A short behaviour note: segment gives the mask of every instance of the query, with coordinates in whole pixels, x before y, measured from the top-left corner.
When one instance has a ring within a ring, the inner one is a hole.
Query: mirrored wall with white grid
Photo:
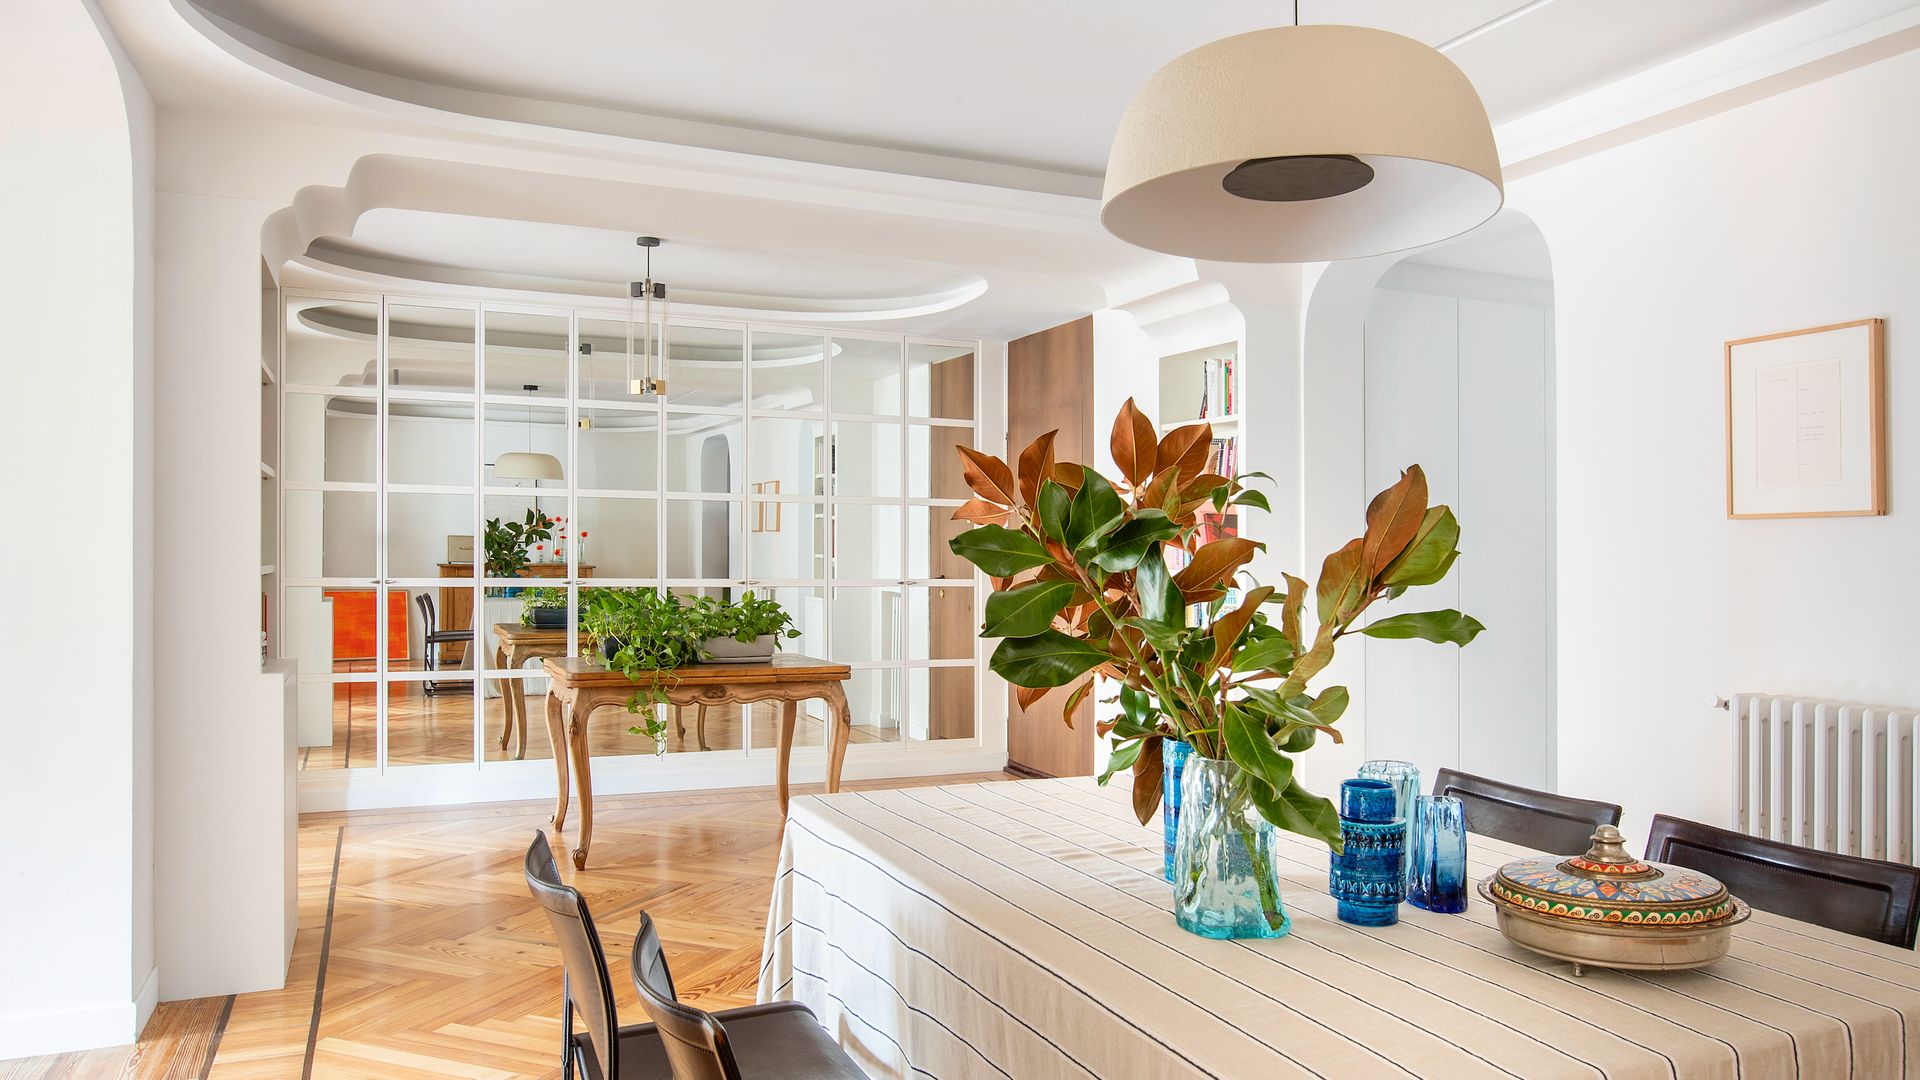
[[[540,661],[583,651],[578,612],[588,589],[639,589],[736,599],[750,591],[779,601],[800,631],[784,651],[851,665],[852,754],[945,740],[976,743],[980,678],[976,575],[949,550],[953,510],[968,498],[955,447],[976,441],[979,342],[830,329],[673,318],[659,393],[637,394],[622,313],[379,295],[283,294],[279,427],[277,597],[270,651],[298,662],[300,768],[368,770],[551,757]],[[772,753],[777,703],[663,709],[668,755]],[[588,725],[594,756],[651,755],[659,748],[624,716],[603,710]],[[803,704],[795,745],[823,746],[825,708]],[[545,634],[526,634],[533,607],[562,607],[562,625]],[[515,538],[532,516],[541,535]]]

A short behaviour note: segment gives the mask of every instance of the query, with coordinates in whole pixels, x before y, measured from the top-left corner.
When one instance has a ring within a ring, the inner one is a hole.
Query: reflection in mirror
[[[293,482],[335,482],[372,484],[376,481],[377,429],[377,402],[371,398],[289,392],[283,397],[282,430],[284,442],[280,472],[283,479]]]
[[[973,429],[940,425],[911,425],[906,429],[908,497],[961,500],[974,498],[964,479],[961,456],[955,448],[973,445]]]
[[[386,576],[397,578],[437,578],[448,575],[441,567],[453,565],[448,560],[457,547],[455,538],[473,535],[475,503],[472,495],[432,494],[389,492],[387,498],[386,538],[387,542]]]
[[[750,492],[757,495],[780,496],[825,495],[823,420],[774,416],[755,416],[750,421]]]
[[[824,580],[826,573],[826,507],[821,503],[753,500],[748,503],[748,546],[750,558],[749,572],[755,580]]]
[[[578,396],[583,401],[591,400],[630,403],[650,402],[656,399],[629,392],[629,368],[627,348],[627,323],[619,320],[579,318],[580,351],[577,370]],[[597,424],[600,417],[582,407],[581,416]]]
[[[969,739],[974,737],[975,667],[907,668],[905,713],[909,737],[916,740]]]
[[[738,580],[745,576],[741,522],[742,504],[734,501],[670,499],[666,501],[666,541],[663,552],[665,560],[664,575],[671,579]]]
[[[833,555],[835,577],[842,580],[897,581],[901,579],[901,551],[902,509],[899,505],[840,503],[835,508],[836,529]]]
[[[833,468],[836,494],[845,496],[896,497],[901,494],[902,448],[902,425],[895,423],[873,423],[849,421],[833,421]]]
[[[651,579],[658,575],[658,500],[651,498],[582,497],[577,498],[576,529],[565,530],[569,539],[576,547],[582,576],[618,579]]]
[[[744,334],[741,329],[682,325],[675,322],[670,328],[669,357],[667,368],[668,399],[671,404],[737,409],[743,399],[743,371]]]
[[[488,494],[483,499],[482,534],[475,538],[474,549],[485,576],[498,579],[564,579],[567,575],[566,549],[572,541],[572,528],[566,516],[567,501],[563,493],[542,494],[535,499],[531,488],[523,494]],[[534,532],[528,532],[528,512],[535,511]],[[491,549],[486,540],[489,530],[497,536]],[[506,526],[519,526],[517,531]]]
[[[896,667],[855,669],[850,680],[845,684],[852,721],[851,743],[898,742],[902,736],[900,711],[905,669]]]
[[[485,313],[485,393],[521,396],[528,384],[536,386],[531,396],[565,401],[568,370],[568,318],[564,316],[514,313],[488,309]]]
[[[431,679],[389,678],[387,682],[387,759],[389,766],[470,762],[474,757],[475,685],[473,670],[438,670]],[[424,671],[424,658],[409,662],[408,671]]]
[[[908,410],[910,416],[971,420],[974,416],[974,360],[972,347],[930,344],[909,341],[906,348]]]
[[[301,298],[289,298],[286,305],[287,318],[284,363],[286,382],[290,385],[357,387],[376,388],[377,380],[378,305],[372,303]]]
[[[901,408],[901,342],[897,339],[876,340],[859,337],[835,336],[830,364],[832,412],[837,415],[872,415],[899,416]]]
[[[918,580],[971,580],[974,576],[973,566],[952,552],[950,541],[973,526],[967,522],[954,520],[952,516],[955,508],[944,506],[908,506],[906,513],[906,578]]]
[[[781,655],[821,658],[826,656],[826,590],[815,587],[755,588],[755,594],[772,598],[791,616],[801,637],[781,640]],[[798,703],[793,742],[795,746],[824,746],[828,713],[823,702],[813,699]],[[752,747],[757,750],[771,750],[777,746],[776,726],[782,706],[776,701],[752,705]]]
[[[715,494],[739,494],[741,490],[743,431],[740,417],[719,414],[669,412],[667,416],[666,486],[668,491]]]
[[[371,586],[350,589],[292,585],[283,589],[281,616],[281,655],[297,662],[301,677],[296,689],[298,704],[296,735],[300,768],[346,768],[352,750],[354,768],[375,764],[374,729],[377,704],[375,678],[378,636],[376,590]],[[390,632],[390,658],[405,656],[404,637]],[[395,614],[391,621],[398,625],[401,616]]]
[[[484,483],[490,487],[550,488],[554,498],[564,500],[567,453],[566,411],[563,407],[513,404],[490,400],[485,405]]]
[[[833,660],[844,662],[878,662],[899,660],[898,635],[905,616],[903,590],[899,587],[862,587],[835,587],[831,607]]]
[[[315,491],[296,490],[283,492],[285,520],[280,570],[282,578],[374,578],[378,573],[374,540],[377,535],[377,495],[371,491]]]
[[[370,768],[377,765],[377,707],[378,685],[371,673],[337,679],[326,677],[311,679],[302,675],[296,689],[298,704],[298,735],[297,766],[301,771],[346,768]]]
[[[971,586],[927,587],[909,586],[906,591],[907,614],[904,625],[904,657],[909,660],[971,660],[974,655],[978,622],[975,615],[975,591]]]
[[[388,303],[388,368],[390,393],[424,392],[472,394],[475,388],[475,312],[469,309]]]
[[[749,375],[750,408],[756,411],[823,411],[825,407],[825,358],[827,345],[824,335],[797,334],[755,331],[751,335],[752,358]]]
[[[483,697],[481,734],[484,757],[490,761],[523,759],[532,760],[550,760],[553,754],[552,741],[547,730],[544,705],[549,680],[539,673],[544,655],[561,655],[565,649],[563,628],[554,643],[521,644],[519,651],[525,673],[516,677],[486,679]],[[520,719],[523,715],[525,719],[526,748],[522,755],[520,741]]]
[[[577,436],[576,486],[584,490],[654,491],[658,485],[658,438],[659,416],[655,411],[619,411],[602,409],[591,420],[591,426],[584,426],[587,419],[582,413],[583,425]]]
[[[475,485],[474,446],[475,409],[471,402],[413,401],[396,398],[389,401],[387,432],[388,482],[395,484],[435,485],[471,488]]]

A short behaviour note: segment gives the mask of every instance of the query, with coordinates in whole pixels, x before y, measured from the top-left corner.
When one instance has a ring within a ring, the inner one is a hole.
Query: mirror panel
[[[835,336],[832,340],[830,367],[832,412],[837,415],[900,416],[902,392],[901,343],[898,339],[872,339],[848,336]]]
[[[754,330],[750,335],[751,360],[748,380],[750,408],[755,411],[824,411],[826,386],[824,357],[827,349],[826,336]]]
[[[908,341],[906,352],[908,412],[909,416],[970,420],[974,419],[974,352],[972,346],[942,345]]]

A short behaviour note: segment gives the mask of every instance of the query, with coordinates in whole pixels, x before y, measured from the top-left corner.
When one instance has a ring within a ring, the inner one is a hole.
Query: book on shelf
[[[1209,358],[1202,361],[1202,384],[1198,418],[1225,417],[1238,416],[1234,374],[1236,365],[1234,357],[1221,358]]]
[[[1237,475],[1237,439],[1230,437],[1217,437],[1212,440],[1207,461],[1206,471],[1225,477],[1231,478]]]

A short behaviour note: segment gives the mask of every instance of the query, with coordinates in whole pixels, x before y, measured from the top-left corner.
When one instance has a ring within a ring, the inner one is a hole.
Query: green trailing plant
[[[531,551],[534,544],[552,542],[555,521],[537,509],[529,509],[523,521],[506,521],[500,518],[488,519],[484,535],[485,564],[484,573],[487,578],[510,578],[522,576],[531,560]]]
[[[1099,723],[1114,751],[1103,783],[1119,770],[1131,769],[1134,809],[1144,823],[1161,800],[1165,740],[1186,740],[1203,757],[1234,762],[1246,780],[1234,793],[1276,826],[1341,847],[1337,812],[1330,801],[1303,788],[1295,774],[1295,759],[1324,735],[1340,741],[1335,724],[1349,702],[1345,687],[1308,688],[1333,659],[1336,642],[1354,633],[1465,645],[1484,628],[1455,609],[1408,613],[1362,622],[1371,604],[1442,580],[1458,555],[1459,525],[1448,506],[1429,506],[1426,479],[1416,464],[1367,508],[1365,533],[1326,558],[1315,586],[1287,573],[1279,586],[1259,585],[1244,569],[1263,546],[1242,536],[1203,541],[1204,510],[1270,509],[1265,494],[1247,485],[1259,472],[1230,478],[1209,471],[1210,424],[1180,425],[1156,440],[1154,425],[1128,400],[1115,421],[1110,446],[1121,477],[1118,483],[1083,465],[1055,462],[1052,432],[1025,448],[1015,469],[999,458],[962,446],[963,475],[977,497],[953,515],[976,526],[951,540],[951,549],[995,579],[980,636],[1000,639],[989,666],[1013,685],[1024,708],[1049,691],[1096,673],[1119,682],[1118,713]],[[1086,678],[1064,704],[1067,720],[1094,682]],[[1196,604],[1204,608],[1204,625],[1188,626],[1187,612]],[[1164,556],[1178,552],[1177,572]]]
[[[534,618],[534,611],[538,609],[565,609],[568,605],[567,589],[563,587],[528,587],[521,595],[522,604],[521,621],[523,625],[531,625]]]
[[[776,602],[747,591],[738,602],[729,603],[710,597],[682,598],[668,591],[599,588],[582,590],[581,633],[588,649],[605,655],[609,667],[625,675],[639,686],[628,704],[628,711],[646,717],[629,732],[653,737],[657,752],[664,753],[665,724],[651,706],[668,702],[675,669],[709,659],[706,641],[724,637],[747,643],[762,635],[774,635],[776,649],[782,640],[800,637],[790,614]]]

